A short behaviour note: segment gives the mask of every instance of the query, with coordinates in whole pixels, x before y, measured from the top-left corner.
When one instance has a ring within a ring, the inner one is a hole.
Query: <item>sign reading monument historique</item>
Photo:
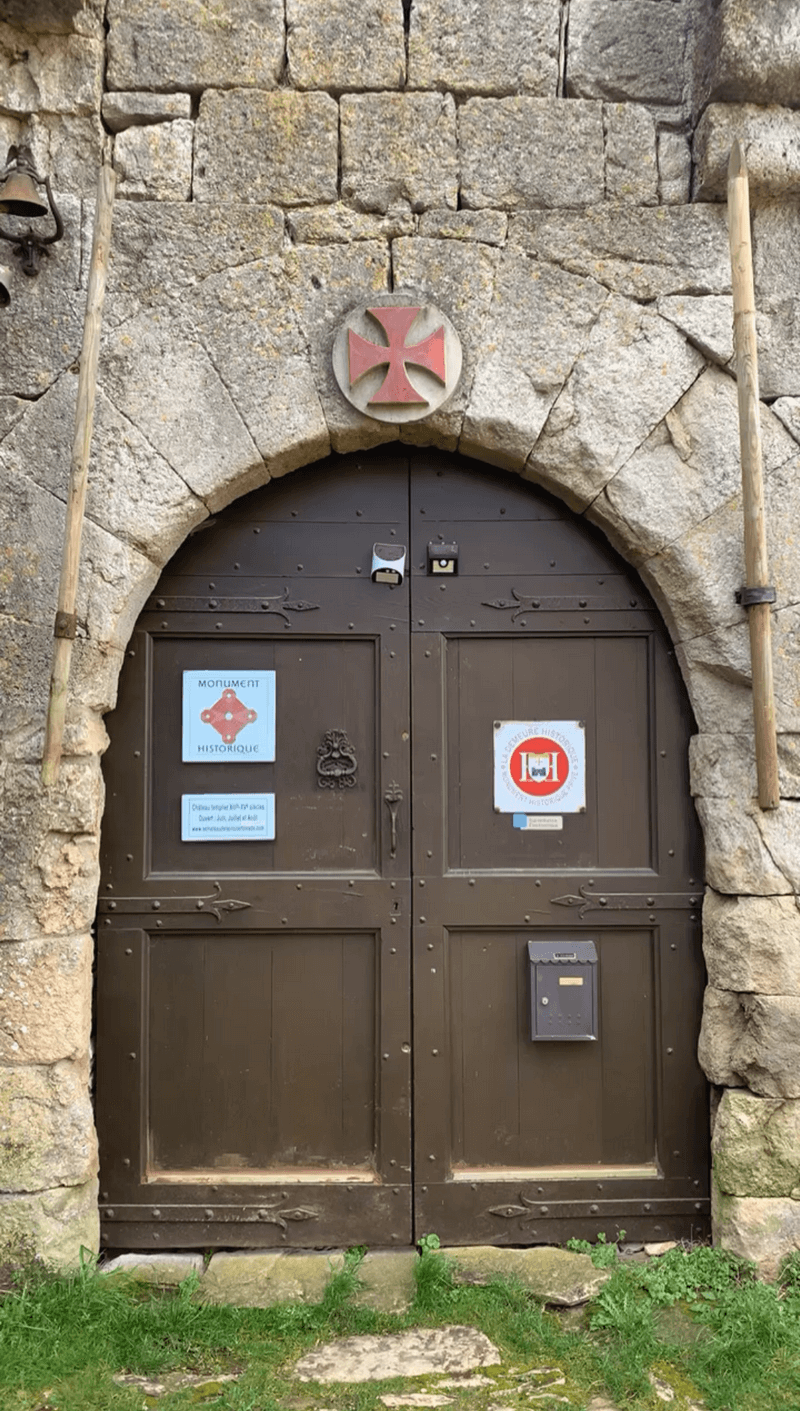
[[[206,671],[188,670],[183,672],[183,762],[271,762],[275,760],[276,674],[274,670],[236,671]]]
[[[494,806],[496,812],[520,815],[577,813],[585,810],[585,725],[579,721],[497,721],[494,726]]]

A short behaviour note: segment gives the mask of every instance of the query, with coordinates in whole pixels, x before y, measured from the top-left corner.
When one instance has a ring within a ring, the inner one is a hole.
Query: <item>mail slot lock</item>
[[[458,547],[457,543],[430,542],[427,547],[427,569],[428,575],[455,575],[458,571]]]
[[[371,578],[373,582],[397,586],[403,582],[405,570],[406,546],[395,544],[386,544],[374,543],[372,557]]]
[[[598,1038],[597,971],[597,954],[595,944],[591,940],[569,941],[531,941],[528,945],[530,994],[531,1040],[536,1041],[590,1041]]]

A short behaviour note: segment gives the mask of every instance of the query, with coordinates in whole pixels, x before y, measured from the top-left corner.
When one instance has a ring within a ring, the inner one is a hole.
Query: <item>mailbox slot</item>
[[[597,954],[594,942],[590,940],[570,941],[528,941],[530,988],[531,1040],[536,1041],[592,1041],[598,1038],[597,991]]]

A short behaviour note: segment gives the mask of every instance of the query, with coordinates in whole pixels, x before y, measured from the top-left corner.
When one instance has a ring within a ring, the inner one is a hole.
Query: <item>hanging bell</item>
[[[50,209],[47,199],[40,193],[34,180],[32,159],[27,148],[16,149],[12,147],[8,155],[5,178],[0,184],[0,212],[16,216],[37,218],[48,214]]]

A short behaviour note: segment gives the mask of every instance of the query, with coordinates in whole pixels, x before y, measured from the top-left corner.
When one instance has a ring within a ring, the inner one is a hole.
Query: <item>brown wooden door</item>
[[[393,448],[331,461],[246,497],[189,540],[165,573],[135,630],[110,727],[98,970],[98,1112],[104,1240],[116,1246],[406,1244],[428,1229],[451,1241],[526,1243],[619,1227],[655,1234],[702,1228],[707,1209],[704,1089],[694,1056],[702,978],[692,889],[699,880],[698,839],[685,776],[689,711],[653,605],[606,545],[548,497],[516,480],[440,453]],[[587,811],[564,818],[562,832],[522,832],[492,806],[492,729],[494,720],[582,719],[587,725]],[[277,687],[275,762],[181,760],[183,673],[211,671],[218,682],[274,670]],[[593,1043],[530,1042],[527,940],[552,936],[596,941],[600,1037]],[[275,795],[274,841],[182,841],[182,798]],[[408,575],[400,587],[369,580],[373,542],[408,545]],[[458,576],[429,575],[428,543],[458,541]],[[330,731],[345,731],[343,776],[331,773]]]

